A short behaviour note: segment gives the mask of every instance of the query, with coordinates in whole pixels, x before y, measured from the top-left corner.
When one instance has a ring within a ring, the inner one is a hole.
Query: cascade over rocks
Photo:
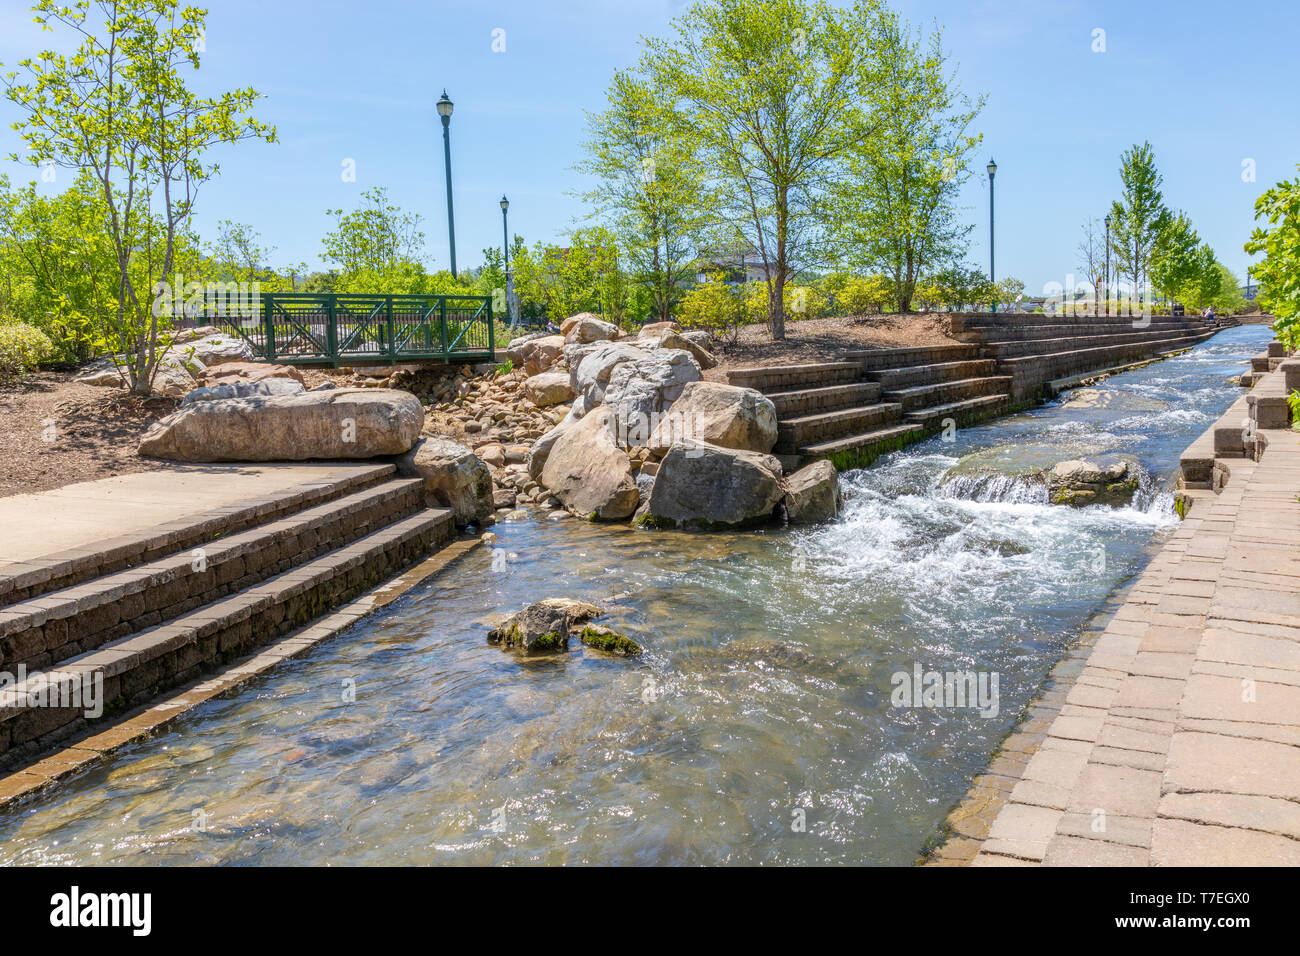
[[[151,425],[139,445],[139,455],[191,462],[333,459],[356,459],[403,454],[419,440],[425,410],[413,394],[396,390],[347,388],[301,394],[194,402]]]

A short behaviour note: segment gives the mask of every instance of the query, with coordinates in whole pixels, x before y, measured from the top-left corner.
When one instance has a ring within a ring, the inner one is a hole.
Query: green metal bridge
[[[252,348],[258,359],[272,362],[311,365],[377,364],[403,362],[457,362],[494,361],[495,331],[491,297],[470,295],[261,293],[251,315],[238,315],[209,303],[208,320],[242,337]]]

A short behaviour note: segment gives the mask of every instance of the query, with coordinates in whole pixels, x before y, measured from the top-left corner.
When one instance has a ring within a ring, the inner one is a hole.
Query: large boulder
[[[812,524],[834,519],[838,514],[840,499],[837,470],[829,461],[821,460],[812,463],[786,477],[784,501],[789,524]]]
[[[567,649],[570,637],[580,624],[602,614],[601,608],[571,599],[549,598],[530,605],[509,617],[487,633],[489,643],[499,644],[504,648],[518,648],[526,653],[545,653]]]
[[[550,370],[562,355],[565,342],[564,337],[559,335],[548,335],[526,341],[518,349],[525,373],[530,376]]]
[[[340,388],[332,390],[266,398],[248,398],[193,403],[156,422],[143,436],[138,450],[142,456],[192,462],[333,459],[358,459],[405,454],[419,439],[425,413],[418,399],[409,392],[385,389]]]
[[[510,340],[506,348],[506,355],[514,367],[523,367],[526,357],[523,351],[523,346],[529,342],[545,337],[548,333],[539,331],[528,333]]]
[[[1048,496],[1051,503],[1078,506],[1098,504],[1120,507],[1130,504],[1140,485],[1137,464],[1122,459],[1106,462],[1097,462],[1078,459],[1057,463],[1046,475]]]
[[[195,388],[205,370],[203,361],[173,351],[162,355],[158,360],[158,366],[152,381],[152,391],[155,394],[179,399]],[[128,387],[128,378],[120,369],[128,362],[124,356],[118,356],[116,360],[109,358],[99,359],[85,366],[75,380],[80,383],[103,387]]]
[[[617,443],[614,412],[601,406],[574,423],[563,427],[546,455],[539,482],[554,494],[570,512],[580,516],[601,519],[628,518],[637,508],[639,497],[631,472],[630,458]]]
[[[197,376],[200,385],[211,386],[243,382],[257,382],[274,379],[289,379],[305,385],[304,378],[300,370],[295,367],[286,365],[254,362],[227,362],[210,369],[206,369]]]
[[[671,330],[665,329],[652,334],[647,334],[643,332],[638,342],[648,347],[666,349],[677,349],[689,352],[695,359],[701,369],[709,369],[717,366],[717,361],[710,352],[685,336]]]
[[[395,459],[398,472],[402,477],[424,479],[426,500],[453,510],[455,523],[460,527],[472,524],[480,524],[494,513],[493,486],[491,474],[486,464],[467,447],[445,437],[427,437],[421,439],[406,453]]]
[[[620,332],[618,327],[595,316],[588,314],[583,316],[576,316],[566,320],[561,327],[566,343],[573,344],[581,344],[618,339]]]
[[[607,342],[584,346],[571,346],[565,350],[569,355],[570,383],[574,393],[583,396],[590,407],[603,403],[605,391],[612,373],[617,366],[626,362],[652,358],[651,352],[632,344]]]
[[[215,332],[198,338],[192,338],[182,342],[174,342],[169,354],[177,354],[184,359],[196,358],[207,367],[217,366],[231,362],[251,362],[255,357],[255,353],[248,343],[237,335],[219,332]]]
[[[582,415],[571,418],[567,418],[535,440],[530,448],[526,459],[527,473],[532,480],[540,483],[543,470],[554,446],[564,431],[576,424]]]
[[[539,374],[526,379],[523,385],[524,395],[538,407],[548,407],[573,400],[575,394],[570,382],[570,375],[565,372],[552,371]]]
[[[772,401],[757,390],[713,382],[699,381],[685,384],[680,396],[654,428],[646,444],[654,455],[662,455],[676,440],[691,439],[723,447],[767,453],[771,451],[778,438],[776,409]]]
[[[690,440],[674,443],[660,463],[647,501],[637,520],[653,526],[710,529],[752,526],[770,521],[786,493],[780,482],[781,466],[775,457],[754,452],[726,448]]]
[[[197,402],[249,398],[267,398],[275,396],[300,394],[306,390],[302,383],[290,378],[270,378],[257,381],[235,381],[224,384],[196,388],[187,394],[182,401],[182,406],[187,406]]]
[[[648,323],[641,328],[638,333],[638,337],[643,338],[656,336],[666,332],[680,333],[682,330],[680,325],[674,321],[663,321],[659,322]]]
[[[621,363],[614,368],[604,391],[604,404],[617,414],[620,445],[644,445],[662,414],[681,396],[686,384],[701,380],[701,370],[689,352],[678,350],[656,350],[647,357]]]

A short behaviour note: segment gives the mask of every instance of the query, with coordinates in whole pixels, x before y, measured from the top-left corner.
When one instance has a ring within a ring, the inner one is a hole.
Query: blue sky
[[[206,92],[250,85],[264,94],[257,115],[278,128],[279,144],[246,144],[221,153],[222,175],[202,190],[197,228],[210,236],[220,218],[250,223],[275,250],[275,262],[319,264],[320,237],[331,222],[327,208],[354,206],[362,189],[383,184],[401,207],[421,213],[435,268],[448,262],[441,137],[433,104],[445,85],[456,105],[452,133],[458,266],[479,265],[483,246],[501,244],[500,195],[509,194],[511,231],[531,242],[558,238],[584,215],[578,162],[586,111],[600,109],[612,70],[635,62],[641,35],[663,34],[683,4],[666,0],[469,2],[374,0],[208,0],[207,52],[194,86]],[[1088,216],[1101,217],[1119,190],[1118,155],[1133,142],[1150,139],[1164,175],[1166,202],[1188,212],[1202,236],[1241,277],[1249,259],[1240,248],[1252,227],[1254,198],[1272,182],[1294,176],[1300,157],[1300,101],[1292,73],[1300,36],[1300,4],[1285,0],[1248,3],[1028,0],[895,0],[893,5],[914,24],[939,23],[965,89],[989,96],[976,128],[985,136],[978,163],[996,158],[997,274],[1021,277],[1032,294],[1076,269],[1080,226]],[[0,58],[6,69],[54,39],[34,26],[22,1],[0,0]],[[965,216],[976,225],[969,258],[987,266],[988,186],[982,173],[964,187]],[[9,126],[18,115],[8,101],[0,102],[0,154],[22,148]],[[343,182],[340,173],[345,159],[356,160],[356,183]],[[25,181],[31,171],[6,161],[0,170]],[[505,53],[492,52],[493,30],[505,30]],[[1255,163],[1256,182],[1242,182],[1242,163]],[[1105,30],[1105,52],[1092,52],[1097,29]]]

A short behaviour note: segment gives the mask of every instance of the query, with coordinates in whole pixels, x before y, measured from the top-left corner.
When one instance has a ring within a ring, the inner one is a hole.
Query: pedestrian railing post
[[[265,333],[265,356],[268,361],[273,361],[277,358],[274,325],[274,295],[266,294],[264,301],[264,314],[263,318]]]

